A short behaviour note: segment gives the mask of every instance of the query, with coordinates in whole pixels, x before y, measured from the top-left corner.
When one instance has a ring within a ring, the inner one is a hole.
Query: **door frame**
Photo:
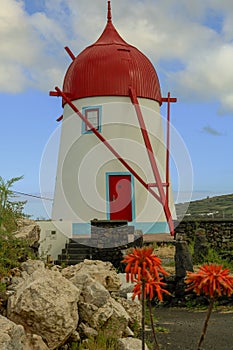
[[[106,175],[106,208],[107,220],[110,220],[110,210],[109,185],[109,177],[113,175],[119,176],[123,175],[122,176],[126,175],[130,176],[131,180],[131,196],[132,214],[132,221],[136,220],[135,219],[135,203],[134,180],[134,176],[129,172],[107,172]]]

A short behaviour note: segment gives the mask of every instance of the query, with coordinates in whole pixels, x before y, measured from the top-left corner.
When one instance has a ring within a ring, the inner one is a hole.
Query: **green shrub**
[[[0,280],[3,276],[7,276],[10,270],[13,268],[20,266],[21,263],[29,258],[32,259],[36,257],[30,248],[28,240],[17,239],[13,233],[7,233],[4,231],[0,231]]]

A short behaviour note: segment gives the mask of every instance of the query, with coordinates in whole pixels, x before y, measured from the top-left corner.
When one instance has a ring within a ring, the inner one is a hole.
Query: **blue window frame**
[[[90,106],[86,107],[83,107],[82,109],[82,113],[87,119],[95,128],[97,130],[100,132],[101,132],[101,128],[102,112],[102,106]],[[84,134],[93,133],[89,127],[88,127],[84,121],[82,121],[82,133]]]

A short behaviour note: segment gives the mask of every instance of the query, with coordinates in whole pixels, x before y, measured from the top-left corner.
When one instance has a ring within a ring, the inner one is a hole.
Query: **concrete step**
[[[84,254],[89,253],[92,251],[91,248],[85,248],[87,247],[80,248],[68,247],[62,250],[62,254],[73,254],[80,255]]]
[[[73,259],[71,260],[75,259],[84,261],[82,260],[86,259],[90,259],[90,255],[87,251],[87,253],[81,254],[70,254],[64,253],[66,254],[59,254],[58,256],[58,260],[68,260]]]

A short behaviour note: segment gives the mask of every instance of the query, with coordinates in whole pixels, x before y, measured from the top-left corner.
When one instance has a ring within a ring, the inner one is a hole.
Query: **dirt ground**
[[[161,333],[157,333],[158,337],[158,340],[162,350],[197,350],[197,346],[201,333],[206,314],[206,310],[191,311],[187,309],[161,307],[154,309],[155,316],[158,321],[157,326],[167,330],[167,332]],[[212,313],[209,323],[206,336],[202,348],[204,350],[233,350],[233,308],[229,309],[220,309]],[[146,338],[150,339],[152,333],[148,330]]]

